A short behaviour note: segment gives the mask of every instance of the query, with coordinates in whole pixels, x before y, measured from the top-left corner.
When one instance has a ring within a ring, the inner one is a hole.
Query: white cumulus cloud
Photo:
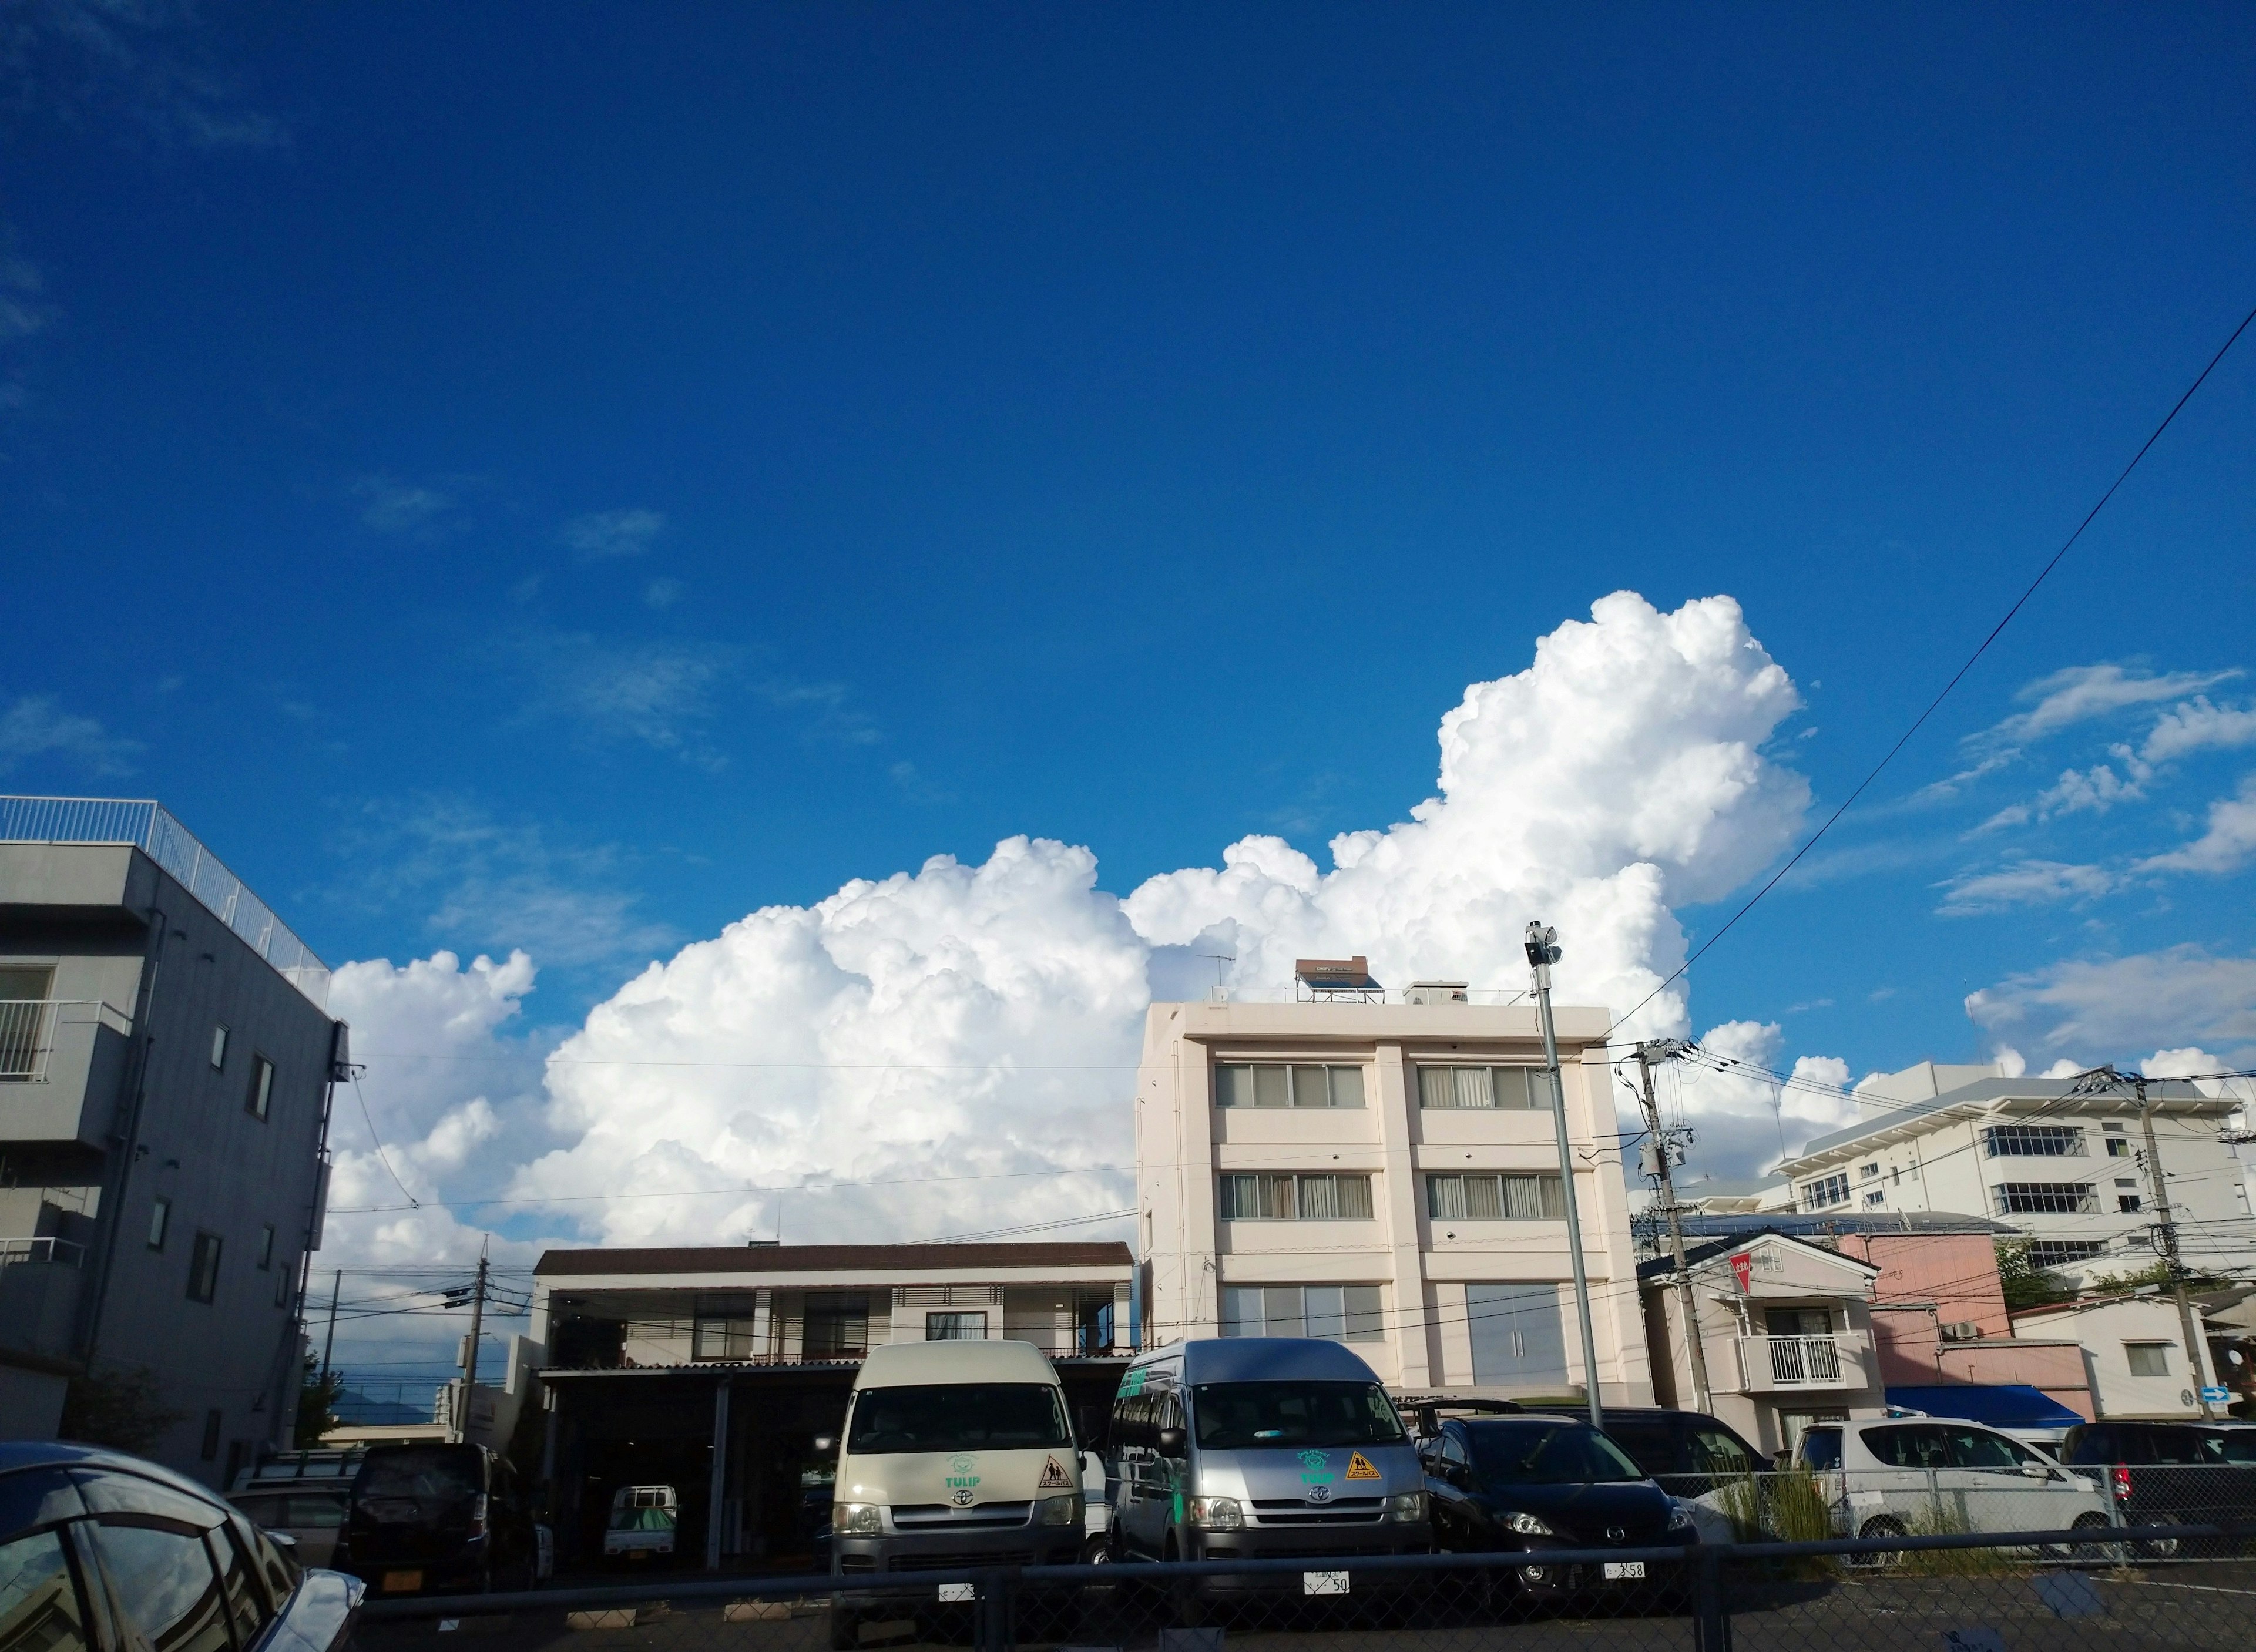
[[[514,1153],[506,1190],[611,1243],[925,1237],[1018,1228],[1056,1234],[1127,1231],[1125,1225],[1048,1227],[1126,1208],[1136,1149],[1132,1094],[1143,1014],[1152,999],[1198,996],[1214,978],[1202,953],[1233,954],[1229,981],[1242,997],[1286,997],[1295,956],[1365,954],[1390,985],[1431,975],[1515,988],[1525,979],[1519,931],[1539,915],[1562,932],[1562,999],[1630,1011],[1683,960],[1676,905],[1720,898],[1773,861],[1804,818],[1808,785],[1764,751],[1799,695],[1726,597],[1660,613],[1633,593],[1617,593],[1541,639],[1526,670],[1471,688],[1441,724],[1439,789],[1394,824],[1336,837],[1328,868],[1280,837],[1251,836],[1225,848],[1217,865],[1160,874],[1123,899],[1102,889],[1092,851],[1028,836],[1005,839],[982,865],[938,856],[913,872],[851,883],[814,906],[763,907],[631,978],[549,1055],[538,1127],[496,1095],[492,1136],[461,1087],[403,1105],[418,1143],[408,1172],[441,1175],[447,1154],[474,1168]],[[1757,1112],[1718,1078],[1717,1150],[1775,1157],[1778,1123],[1767,1098]],[[1838,1123],[1845,1068],[1819,1061],[1783,1105],[1792,1136]],[[489,1018],[515,996],[445,958],[434,1008],[462,999]],[[1658,994],[1632,1025],[1646,1034],[1688,1030],[1681,986]],[[1758,1045],[1775,1065],[1776,1031],[1710,1034]]]

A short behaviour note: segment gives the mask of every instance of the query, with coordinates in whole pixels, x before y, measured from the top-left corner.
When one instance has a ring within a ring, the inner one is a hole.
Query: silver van
[[[1121,1560],[1307,1557],[1313,1563],[1306,1573],[1223,1575],[1202,1580],[1197,1593],[1217,1596],[1284,1590],[1294,1594],[1345,1592],[1347,1575],[1323,1561],[1430,1550],[1432,1529],[1422,1471],[1409,1433],[1373,1372],[1356,1354],[1337,1343],[1318,1338],[1232,1338],[1177,1344],[1143,1353],[1124,1372],[1111,1417],[1109,1453],[1112,1484],[1111,1555]]]

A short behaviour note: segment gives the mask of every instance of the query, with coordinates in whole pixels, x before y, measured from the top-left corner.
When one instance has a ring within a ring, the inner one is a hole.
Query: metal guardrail
[[[192,833],[154,800],[0,796],[0,843],[129,844],[148,854],[317,1006],[324,1008],[331,972],[317,956]]]
[[[866,1627],[887,1641],[969,1642],[981,1652],[1048,1646],[1217,1649],[1242,1632],[1312,1639],[1349,1634],[1359,1652],[1382,1642],[1411,1652],[1493,1652],[1499,1627],[1528,1635],[1527,1647],[1579,1648],[1597,1628],[1610,1652],[1731,1652],[1736,1627],[1751,1647],[1823,1645],[1878,1652],[2041,1646],[2052,1652],[2083,1648],[2245,1648],[2250,1591],[2123,1564],[2145,1530],[2045,1531],[1651,1548],[1548,1549],[1377,1557],[1316,1556],[1108,1565],[998,1566],[870,1575],[646,1578],[634,1585],[542,1589],[530,1593],[373,1599],[363,1611],[356,1643],[366,1651],[421,1641],[432,1628],[478,1630],[498,1648],[602,1647],[792,1652],[825,1643],[808,1617],[829,1605],[828,1646],[862,1646]],[[1540,1561],[1550,1578],[1625,1578],[1547,1594],[1530,1585],[1530,1565]],[[2236,1546],[2256,1537],[2256,1526],[2200,1528],[2198,1535]]]
[[[0,1238],[0,1266],[36,1261],[60,1262],[76,1267],[83,1267],[85,1251],[84,1244],[48,1236]]]

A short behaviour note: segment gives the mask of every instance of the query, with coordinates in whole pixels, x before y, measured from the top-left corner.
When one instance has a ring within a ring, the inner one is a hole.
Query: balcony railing
[[[1822,1335],[1750,1337],[1738,1338],[1743,1393],[1764,1393],[1788,1390],[1831,1390],[1860,1388],[1867,1386],[1865,1339],[1858,1333],[1837,1333]]]
[[[55,1048],[59,1025],[107,1022],[121,1032],[130,1032],[130,1020],[112,1006],[98,1000],[0,999],[0,1083],[46,1083],[50,1061]]]
[[[188,830],[155,801],[0,796],[0,843],[129,844],[149,855],[316,1006],[325,1008],[330,971],[285,924]]]
[[[0,1267],[14,1263],[54,1262],[74,1267],[84,1267],[85,1247],[82,1244],[50,1236],[14,1238],[0,1237]]]

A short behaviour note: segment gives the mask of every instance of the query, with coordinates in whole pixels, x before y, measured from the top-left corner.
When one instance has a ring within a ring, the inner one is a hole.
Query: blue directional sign
[[[2221,1403],[2229,1401],[2231,1396],[2229,1389],[2223,1387],[2204,1387],[2200,1389],[2200,1398],[2206,1402]]]

